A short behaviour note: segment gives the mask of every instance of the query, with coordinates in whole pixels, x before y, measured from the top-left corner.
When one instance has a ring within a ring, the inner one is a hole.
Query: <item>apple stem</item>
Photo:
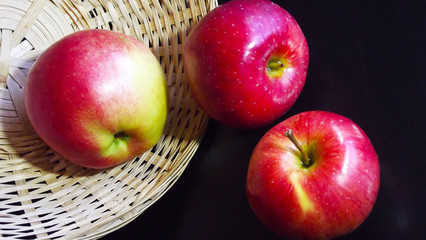
[[[309,157],[303,149],[301,144],[298,142],[293,133],[290,129],[285,132],[285,136],[289,138],[291,141],[296,147],[302,155],[302,161],[303,165],[307,167],[310,166],[311,162],[310,158]]]

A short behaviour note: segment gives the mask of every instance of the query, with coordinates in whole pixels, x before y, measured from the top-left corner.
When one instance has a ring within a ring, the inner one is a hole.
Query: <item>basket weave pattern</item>
[[[183,44],[191,28],[208,12],[217,6],[217,0],[38,0],[0,0],[0,239],[96,239],[123,226],[138,216],[166,192],[177,180],[186,167],[198,146],[209,118],[199,109],[190,95],[189,89],[184,77],[182,58]],[[149,47],[160,62],[166,75],[170,92],[171,105],[165,131],[161,139],[152,150],[135,159],[110,169],[104,170],[87,169],[70,163],[52,150],[35,134],[28,121],[24,106],[23,99],[26,77],[30,68],[41,52],[56,41],[69,34],[82,29],[108,29],[131,35]]]

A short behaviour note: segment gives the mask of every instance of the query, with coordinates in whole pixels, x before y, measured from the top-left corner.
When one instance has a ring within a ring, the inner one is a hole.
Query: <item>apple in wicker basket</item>
[[[79,165],[92,168],[107,168],[134,158],[153,147],[159,140],[163,132],[168,112],[168,89],[163,70],[157,59],[145,45],[135,39],[124,34],[106,30],[85,30],[68,35],[55,43],[43,52],[35,62],[28,75],[25,93],[25,105],[31,124],[40,137],[51,147],[65,158]]]
[[[228,126],[245,129],[260,127],[270,123],[284,114],[294,103],[298,97],[305,83],[309,59],[309,52],[307,43],[303,33],[295,19],[285,10],[276,4],[268,0],[231,0],[208,13],[190,32],[184,44],[183,56],[184,68],[192,95],[203,110],[212,118]]]
[[[255,147],[249,164],[247,178],[247,194],[249,202],[255,214],[264,224],[279,235],[292,239],[328,239],[346,234],[354,230],[367,218],[375,203],[378,194],[380,173],[377,155],[369,139],[363,130],[351,120],[335,113],[320,111],[308,111],[293,116],[278,124],[268,131]]]

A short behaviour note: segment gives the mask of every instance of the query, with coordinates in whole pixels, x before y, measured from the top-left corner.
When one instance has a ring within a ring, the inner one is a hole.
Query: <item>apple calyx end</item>
[[[266,73],[272,78],[279,78],[283,75],[284,71],[288,66],[288,61],[285,59],[281,57],[271,57],[268,61],[266,68]]]
[[[302,161],[303,166],[307,168],[307,167],[311,166],[313,162],[312,162],[310,157],[309,156],[303,148],[299,141],[296,139],[291,129],[288,129],[284,134],[286,137],[290,139],[290,140],[296,147],[301,154],[302,156]]]
[[[114,136],[114,141],[125,141],[125,142],[131,137],[128,134],[122,131],[115,133]]]

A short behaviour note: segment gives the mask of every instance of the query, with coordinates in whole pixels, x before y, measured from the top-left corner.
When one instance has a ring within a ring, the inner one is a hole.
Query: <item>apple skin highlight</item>
[[[105,168],[114,166],[137,156],[148,150],[156,144],[162,134],[167,116],[168,108],[168,96],[167,85],[161,65],[149,49],[132,37],[123,34],[105,30],[85,30],[69,35],[55,43],[40,55],[29,73],[25,96],[25,103],[29,118],[36,132],[48,145],[65,158],[77,164],[92,168]]]
[[[328,239],[343,235],[353,231],[367,218],[375,203],[378,193],[380,178],[380,171],[378,157],[369,139],[362,129],[349,119],[338,114],[321,111],[311,111],[295,115],[278,124],[266,133],[254,149],[248,168],[246,191],[249,202],[255,214],[266,226],[279,235],[292,239]],[[285,135],[287,129],[292,129],[294,135],[310,157],[312,162],[309,166],[303,165],[301,153]]]

